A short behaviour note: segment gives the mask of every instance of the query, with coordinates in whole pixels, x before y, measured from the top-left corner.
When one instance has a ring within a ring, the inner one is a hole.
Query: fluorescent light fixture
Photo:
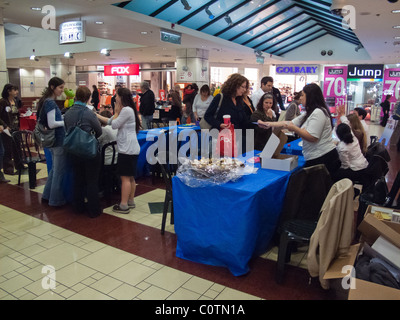
[[[395,25],[397,26],[393,26],[393,28],[398,29],[400,29],[400,25]]]
[[[96,21],[95,24],[99,25],[103,25],[105,23],[102,21]]]
[[[187,10],[191,10],[191,7],[187,1],[188,0],[181,0],[181,2],[184,6],[184,9]]]
[[[396,10],[392,10],[391,12],[395,14],[400,13],[400,10],[398,9]]]
[[[208,5],[205,9],[205,11],[207,14],[209,18],[210,19],[214,19],[215,17],[209,9],[209,7]]]
[[[42,11],[42,8],[40,7],[31,7],[31,10],[36,11]]]
[[[105,55],[106,56],[110,56],[110,52],[111,50],[104,48],[102,49],[101,49],[100,53]]]

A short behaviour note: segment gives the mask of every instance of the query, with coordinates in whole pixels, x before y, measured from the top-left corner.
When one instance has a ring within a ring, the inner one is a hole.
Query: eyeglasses
[[[243,86],[243,85],[240,87],[247,90],[247,86]]]

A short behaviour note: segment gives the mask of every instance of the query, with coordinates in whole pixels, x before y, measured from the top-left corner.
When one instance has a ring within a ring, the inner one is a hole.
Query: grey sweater
[[[81,128],[82,129],[87,132],[91,132],[94,131],[97,139],[102,133],[102,129],[99,121],[95,114],[88,108],[82,105],[74,104],[65,114],[64,118],[65,126],[66,131],[75,126],[79,120],[80,112],[84,109],[82,117]]]

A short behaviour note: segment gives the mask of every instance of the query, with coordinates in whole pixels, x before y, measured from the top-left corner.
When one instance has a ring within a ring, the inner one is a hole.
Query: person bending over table
[[[307,85],[303,88],[302,95],[300,99],[302,105],[305,106],[305,113],[296,118],[291,121],[269,122],[258,120],[258,125],[267,128],[276,127],[284,128],[297,134],[303,141],[303,154],[306,161],[305,168],[319,164],[324,164],[331,175],[332,176],[339,169],[341,164],[337,150],[332,138],[333,122],[328,108],[326,105],[321,89],[317,84],[312,83]]]
[[[272,110],[276,108],[276,101],[271,93],[265,93],[260,99],[256,107],[256,111],[251,115],[251,121],[256,122],[259,120],[267,122],[276,121],[275,112]],[[272,128],[267,129],[261,126],[255,127],[255,137],[254,144],[255,150],[263,150],[270,137],[272,132]]]

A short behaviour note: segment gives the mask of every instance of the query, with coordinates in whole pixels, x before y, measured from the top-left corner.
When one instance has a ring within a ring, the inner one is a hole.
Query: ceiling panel
[[[186,27],[267,53],[282,56],[286,53],[327,34],[331,35],[356,45],[360,43],[357,37],[351,29],[343,28],[341,18],[330,13],[331,0],[206,0],[202,1],[194,0],[133,0],[114,4],[122,8],[150,16]]]

